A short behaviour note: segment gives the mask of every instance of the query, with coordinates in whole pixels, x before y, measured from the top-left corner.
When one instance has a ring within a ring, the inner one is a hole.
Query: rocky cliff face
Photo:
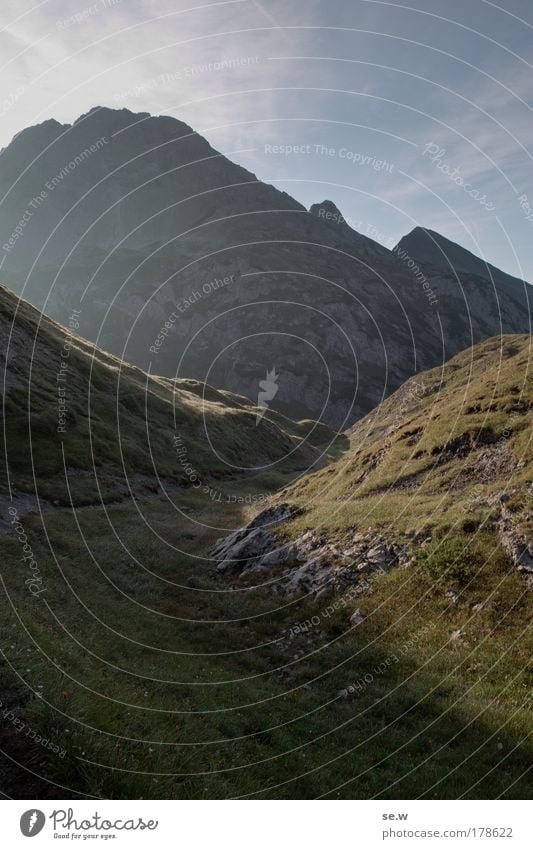
[[[97,108],[70,126],[51,121],[22,131],[0,155],[0,234],[4,257],[2,275],[7,283],[52,317],[65,324],[73,308],[81,309],[79,333],[115,354],[153,372],[173,377],[193,377],[257,400],[268,372],[277,374],[267,404],[296,418],[321,419],[340,429],[353,423],[416,371],[432,366],[476,341],[500,332],[529,332],[528,290],[518,281],[490,283],[462,266],[457,276],[411,261],[410,246],[392,252],[352,230],[330,200],[306,210],[298,202],[228,160],[189,127],[173,118]]]

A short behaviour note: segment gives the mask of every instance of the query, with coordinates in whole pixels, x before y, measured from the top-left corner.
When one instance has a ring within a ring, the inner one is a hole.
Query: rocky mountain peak
[[[465,248],[433,230],[417,226],[399,241],[394,250],[395,254],[404,252],[414,260],[447,274],[469,274],[509,286],[524,282],[507,274]]]
[[[346,223],[344,216],[342,214],[334,202],[328,199],[324,199],[321,203],[316,203],[310,206],[309,212],[319,218],[337,223]]]

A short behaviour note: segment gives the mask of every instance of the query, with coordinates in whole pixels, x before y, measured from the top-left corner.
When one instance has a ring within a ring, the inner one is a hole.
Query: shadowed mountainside
[[[122,359],[170,378],[195,378],[254,399],[260,382],[273,368],[279,376],[278,390],[271,406],[295,418],[321,419],[340,431],[371,410],[416,371],[435,366],[469,345],[498,333],[530,332],[530,288],[518,280],[496,279],[494,286],[467,264],[452,272],[418,266],[411,258],[412,236],[400,251],[390,251],[351,229],[333,203],[324,200],[307,210],[295,200],[224,157],[192,129],[174,118],[97,107],[69,126],[50,120],[20,132],[0,155],[0,235],[4,253],[2,273],[6,283],[63,325],[74,309],[80,310],[78,333]]]

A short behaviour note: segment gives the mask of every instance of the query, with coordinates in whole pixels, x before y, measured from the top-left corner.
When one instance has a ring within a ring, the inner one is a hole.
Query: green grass
[[[490,559],[454,605],[421,570],[398,570],[376,580],[372,592],[325,615],[325,606],[303,600],[288,607],[264,591],[235,592],[217,578],[205,556],[220,531],[206,525],[231,526],[254,511],[222,502],[210,505],[192,493],[173,498],[187,513],[180,515],[168,501],[153,499],[142,506],[150,531],[131,509],[79,510],[76,517],[63,511],[45,516],[49,547],[35,517],[25,522],[47,591],[37,601],[23,585],[17,542],[2,539],[2,575],[7,592],[2,619],[3,663],[21,696],[20,713],[27,723],[68,751],[64,759],[31,746],[24,762],[47,777],[49,792],[64,796],[57,783],[73,793],[118,798],[235,798],[310,798],[324,794],[332,798],[416,798],[495,797],[526,798],[533,788],[525,773],[531,760],[528,673],[532,645],[525,636],[530,619],[523,584],[501,553]],[[319,620],[298,638],[282,639],[284,629]],[[347,620],[353,607],[361,605],[367,618],[353,630]],[[347,699],[338,697],[339,691],[354,684],[356,692]],[[110,532],[110,525],[128,548],[127,553]],[[461,640],[449,642],[456,629],[465,632]],[[483,609],[473,615],[472,603],[483,600]]]

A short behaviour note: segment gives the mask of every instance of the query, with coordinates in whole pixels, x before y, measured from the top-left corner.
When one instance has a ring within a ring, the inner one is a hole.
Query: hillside
[[[320,420],[341,431],[367,413],[414,373],[437,365],[473,343],[500,333],[530,332],[530,288],[519,281],[492,283],[459,267],[457,275],[420,269],[409,256],[390,251],[349,227],[339,210],[328,199],[312,205],[309,211],[290,196],[265,183],[217,151],[191,127],[173,118],[96,107],[69,126],[50,120],[20,132],[0,156],[0,236],[4,251],[2,274],[6,283],[45,313],[65,325],[74,308],[79,310],[80,334],[120,358],[167,377],[194,378],[255,400],[259,383],[273,367],[281,377],[272,407],[295,419]]]
[[[306,481],[305,502],[309,501],[315,486],[324,499],[324,484],[327,479],[328,496],[340,503],[336,511],[340,527],[350,513],[358,522],[360,505],[364,504],[364,522],[371,523],[376,508],[378,522],[393,522],[398,530],[444,532],[457,526],[457,519],[461,512],[472,522],[483,522],[490,512],[492,499],[505,493],[515,495],[516,511],[522,521],[526,519],[528,508],[527,496],[532,470],[533,377],[531,369],[531,336],[508,336],[488,340],[458,355],[439,368],[421,374],[409,381],[374,412],[359,422],[351,431],[352,451],[335,466]],[[407,497],[408,510],[398,510],[397,495]]]
[[[70,328],[63,328],[0,285],[0,368],[2,373],[3,451],[0,479],[0,501],[8,502],[7,494],[12,491],[21,509],[37,508],[36,495],[41,500],[41,507],[92,504],[172,492],[180,488],[195,487],[208,493],[211,481],[254,473],[258,469],[270,469],[272,473],[306,469],[324,455],[317,445],[335,442],[335,435],[326,426],[304,421],[297,423],[269,410],[257,424],[258,409],[249,400],[193,380],[166,378],[150,375],[86,342],[77,332],[79,317],[74,312],[69,319]]]
[[[296,516],[280,525],[291,540],[284,561],[298,560],[301,585],[311,592],[358,582],[365,569],[365,557],[375,540],[379,543],[374,566],[413,563],[422,542],[444,550],[454,541],[464,547],[459,557],[466,562],[480,538],[494,550],[501,544],[533,587],[533,443],[533,384],[530,336],[509,336],[491,339],[454,357],[441,368],[425,372],[410,380],[377,409],[354,426],[350,433],[351,449],[335,463],[283,490],[276,499]],[[268,573],[254,552],[251,564],[243,559],[246,568]],[[296,592],[295,580],[288,567],[288,592]],[[353,545],[354,535],[368,545]],[[327,557],[331,543],[336,553]]]

